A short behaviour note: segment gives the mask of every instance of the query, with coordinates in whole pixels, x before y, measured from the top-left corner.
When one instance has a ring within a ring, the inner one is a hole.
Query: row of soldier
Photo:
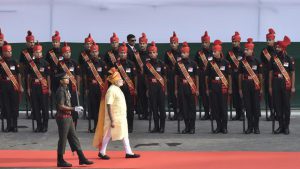
[[[259,117],[261,116],[260,101],[263,91],[267,93],[265,97],[269,106],[274,127],[275,116],[279,123],[279,128],[272,131],[277,134],[282,133],[289,134],[290,110],[290,95],[295,92],[295,60],[287,54],[286,48],[291,42],[287,36],[281,41],[275,42],[275,32],[271,28],[266,36],[267,46],[261,53],[261,63],[254,54],[254,46],[252,38],[248,38],[243,50],[240,43],[242,39],[237,31],[232,37],[232,49],[223,56],[221,40],[215,40],[211,48],[210,37],[207,32],[201,37],[202,47],[192,58],[190,48],[185,41],[179,48],[179,40],[175,32],[170,38],[170,49],[166,51],[163,60],[158,59],[158,49],[153,41],[148,47],[148,40],[144,32],[139,39],[139,46],[137,50],[135,44],[136,40],[135,36],[131,34],[127,36],[128,43],[119,45],[120,41],[115,32],[110,39],[111,49],[106,52],[104,56],[100,56],[99,47],[90,35],[84,40],[84,49],[79,55],[78,63],[72,59],[70,46],[65,42],[61,48],[60,43],[61,39],[58,31],[52,36],[53,48],[44,53],[40,43],[35,43],[35,38],[29,30],[26,37],[26,47],[21,53],[19,63],[12,59],[12,47],[4,39],[4,35],[0,32],[0,47],[1,63],[0,72],[2,119],[2,126],[3,130],[3,119],[7,119],[7,127],[4,132],[17,132],[17,123],[20,93],[24,90],[32,108],[31,118],[36,120],[37,124],[36,132],[47,132],[49,115],[49,101],[52,105],[58,84],[55,75],[64,72],[68,73],[71,82],[69,88],[72,98],[72,105],[79,105],[79,95],[88,96],[88,118],[94,120],[94,129],[89,122],[89,131],[94,132],[97,124],[100,99],[107,86],[106,76],[108,70],[112,67],[117,67],[126,84],[121,88],[126,98],[128,127],[130,134],[133,130],[134,110],[139,114],[139,119],[149,119],[149,131],[153,133],[163,133],[165,129],[166,114],[165,109],[165,96],[168,96],[168,106],[172,107],[174,114],[171,120],[178,120],[178,131],[184,134],[188,133],[195,134],[196,106],[199,97],[203,105],[205,114],[202,120],[211,120],[213,133],[227,133],[228,111],[228,99],[232,99],[236,114],[235,120],[245,120],[244,111],[245,109],[248,128],[243,130],[247,134],[254,133],[259,134]],[[73,111],[72,115],[75,126],[79,117],[77,113]],[[180,131],[180,122],[183,118],[186,129]],[[153,115],[154,126],[151,131],[151,119]],[[215,119],[217,126],[215,130],[213,123]]]

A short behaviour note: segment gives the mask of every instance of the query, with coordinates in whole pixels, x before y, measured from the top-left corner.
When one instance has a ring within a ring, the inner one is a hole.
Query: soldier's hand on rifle
[[[146,91],[146,96],[149,97],[149,90]]]
[[[178,90],[175,90],[175,95],[177,99],[178,96]]]
[[[79,112],[77,113],[82,113],[84,110],[82,106],[75,106],[74,111]]]
[[[27,92],[27,93],[29,97],[31,93],[29,88],[28,87]]]
[[[241,98],[243,98],[243,94],[242,89],[239,89],[239,94]]]
[[[49,96],[51,96],[52,92],[51,94],[51,89],[48,90]]]
[[[272,95],[272,89],[273,88],[269,87],[269,93],[271,97]]]
[[[196,96],[199,96],[199,91],[196,91]]]
[[[89,91],[90,90],[85,90],[85,95],[87,96]]]
[[[229,89],[228,92],[231,96],[232,93],[232,89]]]
[[[24,91],[23,87],[21,85],[20,87],[20,92],[23,93]]]
[[[293,95],[294,93],[295,95],[295,87],[292,87],[291,91]]]

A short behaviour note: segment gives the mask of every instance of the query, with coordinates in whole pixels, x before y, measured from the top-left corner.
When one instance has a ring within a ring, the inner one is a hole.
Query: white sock
[[[128,137],[124,138],[123,138],[122,142],[123,140],[123,144],[126,154],[130,154],[133,155],[134,154],[131,149],[129,141],[129,138]]]

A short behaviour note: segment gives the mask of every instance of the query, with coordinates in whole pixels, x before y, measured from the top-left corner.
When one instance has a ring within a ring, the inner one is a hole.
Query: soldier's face
[[[214,57],[218,59],[221,58],[221,54],[220,51],[213,51],[213,53]]]
[[[156,59],[158,54],[156,51],[149,51],[149,55],[151,59]]]
[[[86,43],[84,43],[84,48],[87,50],[89,50],[92,45],[92,43],[88,42]]]
[[[136,39],[134,38],[132,38],[128,40],[129,45],[134,46],[136,41]]]
[[[189,57],[189,54],[191,53],[187,52],[182,52],[181,55],[183,59],[184,57],[184,59]]]
[[[35,44],[34,41],[28,41],[27,40],[26,45],[28,48],[33,48]]]
[[[203,48],[208,49],[210,46],[210,42],[205,41],[205,42],[202,43]]]
[[[112,42],[111,45],[111,47],[114,49],[118,49],[119,45],[119,43],[115,41],[116,42]]]
[[[35,58],[39,59],[42,58],[42,51],[40,50],[36,51],[34,51],[33,56],[34,54]]]
[[[139,44],[140,48],[142,51],[146,51],[147,47],[147,43],[142,42],[140,43]]]
[[[267,39],[267,45],[270,46],[274,46],[275,42],[275,40],[269,39]]]
[[[2,47],[4,43],[4,39],[0,39],[0,47]]]
[[[174,41],[170,43],[170,47],[174,50],[177,50],[179,45],[179,43]]]
[[[52,40],[52,44],[54,48],[59,48],[60,46],[60,41],[55,41],[57,40],[53,41]]]
[[[91,55],[92,57],[96,57],[97,58],[99,54],[99,51],[95,50],[93,51],[91,51]]]
[[[240,42],[238,41],[233,41],[232,43],[233,47],[239,47],[240,46]]]
[[[276,45],[276,51],[278,52],[282,52],[284,50],[278,45]]]
[[[65,59],[70,59],[71,57],[71,51],[67,51],[63,53],[64,60]]]
[[[119,54],[120,58],[124,60],[127,59],[127,53],[124,51],[123,51],[119,52]]]
[[[253,52],[253,51],[254,50],[245,48],[244,52],[246,56],[252,56]]]
[[[69,83],[69,77],[67,75],[63,77],[60,81],[60,83],[64,85],[68,85]]]
[[[11,58],[12,56],[12,51],[6,51],[4,52],[3,53],[4,57],[7,58]]]

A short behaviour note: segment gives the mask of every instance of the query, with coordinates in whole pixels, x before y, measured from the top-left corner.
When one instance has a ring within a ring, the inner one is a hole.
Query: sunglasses
[[[135,40],[137,39],[133,39],[129,41],[134,42],[137,41]]]

